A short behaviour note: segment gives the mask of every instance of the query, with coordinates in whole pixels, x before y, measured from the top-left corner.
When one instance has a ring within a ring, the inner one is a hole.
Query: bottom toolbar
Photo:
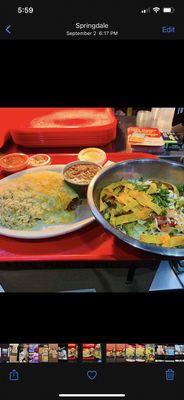
[[[102,363],[96,364],[92,362],[91,364],[67,363],[54,364],[46,363],[30,365],[17,364],[13,365],[4,363],[1,367],[0,392],[3,399],[9,400],[15,398],[20,400],[31,399],[37,400],[44,399],[49,400],[63,398],[124,398],[130,400],[140,400],[149,398],[151,400],[158,398],[179,400],[183,398],[183,394],[181,390],[183,383],[184,363],[155,364],[129,363],[122,363],[114,364]]]

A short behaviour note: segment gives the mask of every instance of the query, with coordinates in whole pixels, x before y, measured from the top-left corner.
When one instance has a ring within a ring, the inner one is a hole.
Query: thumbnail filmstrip
[[[20,344],[14,343],[8,344],[0,344],[0,363],[27,363],[31,364],[54,363],[78,362],[87,363],[98,363],[102,362],[113,363],[149,363],[172,362],[184,362],[184,344],[145,344],[141,343],[137,344],[131,343],[109,343],[105,344],[95,343],[83,343],[78,344],[74,343],[50,343],[34,344],[22,343]]]

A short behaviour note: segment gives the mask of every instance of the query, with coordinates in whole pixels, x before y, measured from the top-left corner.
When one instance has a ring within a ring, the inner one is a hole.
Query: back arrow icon
[[[11,25],[10,25],[6,27],[6,32],[9,34],[11,34],[10,27],[11,29]]]

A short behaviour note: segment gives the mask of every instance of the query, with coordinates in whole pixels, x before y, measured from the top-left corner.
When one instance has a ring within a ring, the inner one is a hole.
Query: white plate
[[[82,228],[82,227],[86,226],[95,220],[91,212],[86,199],[84,199],[79,207],[78,206],[76,220],[70,223],[66,224],[56,224],[50,225],[42,224],[38,227],[28,231],[24,230],[15,230],[7,228],[0,226],[0,234],[10,237],[25,239],[36,239],[49,238],[61,235],[64,235]],[[63,170],[64,165],[49,165],[51,166],[35,167],[19,172],[15,173],[7,177],[0,180],[0,185],[26,174],[31,173],[35,173],[41,171],[53,171],[62,173],[62,168]]]

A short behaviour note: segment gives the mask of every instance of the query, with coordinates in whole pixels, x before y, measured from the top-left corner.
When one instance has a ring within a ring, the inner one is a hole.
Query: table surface
[[[135,248],[121,241],[108,232],[106,232],[100,224],[96,220],[91,224],[78,231],[62,236],[49,239],[35,240],[25,240],[10,238],[4,236],[0,236],[0,262],[29,261],[102,261],[133,261],[156,260],[160,261],[161,257]],[[137,154],[125,153],[113,153],[109,154],[108,159],[116,162],[134,158],[142,158],[146,156],[141,153]],[[51,154],[53,164],[64,164],[76,160],[77,156],[76,154],[69,155],[63,154]],[[154,158],[150,154],[145,157]],[[3,174],[1,173],[0,178],[3,178]]]

